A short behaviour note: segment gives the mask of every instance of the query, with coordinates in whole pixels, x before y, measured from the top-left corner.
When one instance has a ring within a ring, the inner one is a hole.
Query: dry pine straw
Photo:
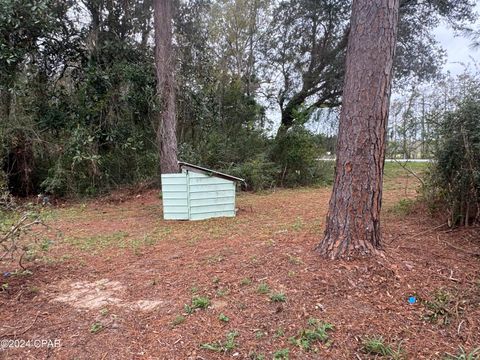
[[[264,354],[266,359],[272,359],[274,351],[289,348],[290,359],[369,359],[361,348],[362,339],[370,335],[379,334],[392,344],[402,343],[407,359],[440,359],[445,352],[455,353],[459,345],[469,348],[480,345],[480,319],[479,258],[467,251],[478,251],[478,233],[473,230],[443,231],[421,212],[402,217],[389,211],[399,199],[405,196],[404,189],[394,187],[384,195],[384,220],[385,258],[345,261],[329,261],[319,258],[313,249],[321,237],[330,189],[281,190],[268,194],[241,194],[238,199],[239,213],[235,219],[216,219],[198,222],[166,222],[161,220],[161,203],[156,192],[150,191],[136,196],[118,195],[119,201],[97,200],[83,206],[75,204],[54,210],[49,225],[63,232],[63,238],[55,243],[47,254],[50,259],[31,266],[34,275],[10,277],[8,290],[0,293],[0,335],[10,339],[61,339],[61,347],[53,349],[17,349],[0,352],[0,359],[249,359],[252,353]],[[292,344],[288,339],[306,328],[309,317],[329,322],[335,326],[328,346],[316,343],[317,352],[307,352]],[[452,306],[449,326],[424,321],[425,307],[420,303],[411,306],[407,300],[412,294],[429,300],[439,288],[451,294]],[[201,349],[201,344],[226,341],[226,335],[232,331],[238,332],[235,349],[225,353]],[[196,296],[207,297],[211,303],[209,308],[186,314],[184,308]],[[261,283],[267,284],[271,293],[286,294],[286,302],[272,302],[268,295],[256,291]],[[221,313],[229,317],[228,322],[218,320]]]

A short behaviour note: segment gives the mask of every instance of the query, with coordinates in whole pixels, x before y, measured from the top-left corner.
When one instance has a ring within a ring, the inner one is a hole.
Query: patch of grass
[[[303,222],[302,218],[298,217],[297,217],[295,221],[291,226],[291,229],[294,231],[300,231],[303,227]]]
[[[212,281],[213,284],[219,284],[220,282],[220,278],[217,276],[215,276]]]
[[[40,249],[45,252],[49,250],[50,247],[53,243],[53,241],[47,238],[48,239],[43,239],[41,243],[40,244]]]
[[[289,349],[282,349],[275,351],[273,355],[273,360],[289,360]]]
[[[197,296],[193,298],[190,305],[186,304],[185,303],[184,308],[187,314],[191,314],[197,309],[206,309],[210,304],[210,300],[206,297]]]
[[[194,297],[192,300],[192,305],[194,308],[203,309],[207,308],[210,304],[210,300],[206,297]]]
[[[225,288],[221,288],[216,291],[216,295],[219,297],[222,297],[228,294],[229,292],[229,290]]]
[[[273,336],[275,338],[283,337],[285,335],[285,331],[284,328],[277,328]]]
[[[235,331],[231,331],[233,332],[229,332],[226,336],[226,341],[224,342],[219,341],[214,343],[209,343],[201,344],[200,348],[216,352],[228,352],[236,348],[235,338],[238,337],[238,333]]]
[[[407,216],[411,214],[414,207],[416,201],[413,199],[403,198],[405,199],[400,199],[391,209],[390,207],[390,212],[398,216],[402,216],[403,217]]]
[[[316,319],[310,318],[308,322],[309,327],[303,330],[299,333],[297,337],[290,338],[291,343],[300,347],[306,351],[311,351],[313,343],[320,342],[325,344],[329,344],[329,336],[328,332],[333,330],[334,326],[330,323],[326,322],[321,322]]]
[[[478,347],[470,351],[468,351],[464,348],[460,346],[460,347],[456,355],[448,354],[450,353],[445,353],[443,360],[480,360],[480,347]]]
[[[252,282],[253,281],[249,278],[245,278],[241,280],[240,285],[245,286],[247,286],[251,284]]]
[[[92,324],[90,328],[90,333],[95,334],[96,334],[103,330],[104,328],[101,322],[96,322]]]
[[[220,321],[225,322],[229,322],[230,320],[225,314],[221,313],[218,318]]]
[[[106,308],[102,308],[100,311],[101,316],[107,316],[109,312],[110,311]]]
[[[381,336],[372,336],[370,337],[366,337],[363,341],[362,345],[362,349],[365,353],[379,356],[394,360],[399,360],[404,359],[404,351],[400,344],[398,346],[396,350],[393,349],[391,345],[387,343],[385,339]]]
[[[172,322],[173,327],[174,326],[177,326],[185,322],[186,318],[185,317],[181,315],[177,315]]]
[[[270,295],[270,300],[273,302],[286,302],[287,299],[285,294],[281,292],[279,293],[274,293]]]
[[[300,257],[298,257],[288,254],[288,259],[291,264],[298,265],[302,264],[303,262]]]
[[[143,245],[147,246],[151,246],[156,244],[157,240],[153,237],[147,234],[146,233],[143,237]]]
[[[384,167],[384,171],[385,177],[393,177],[393,178],[405,176],[412,176],[402,165],[405,165],[410,170],[414,172],[419,176],[420,176],[426,172],[430,165],[429,163],[405,162],[400,162],[403,164],[401,165],[397,163],[395,162],[386,162]]]
[[[172,232],[172,228],[168,226],[163,226],[159,227],[156,227],[150,234],[146,235],[146,237],[143,242],[147,245],[153,245],[157,243],[159,241],[165,239],[170,236]]]
[[[265,294],[269,293],[270,289],[268,285],[269,284],[264,283],[260,283],[258,287],[257,288],[257,292],[261,294]]]
[[[103,250],[107,248],[111,248],[115,247],[120,248],[126,248],[126,238],[130,235],[126,232],[118,231],[113,233],[104,235],[100,235],[87,237],[74,237],[66,238],[66,241],[81,250],[86,251],[90,251]]]

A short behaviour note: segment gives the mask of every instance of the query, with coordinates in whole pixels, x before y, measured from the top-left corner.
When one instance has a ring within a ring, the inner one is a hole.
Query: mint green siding
[[[162,195],[164,214],[164,219],[175,220],[184,220],[188,219],[189,214],[187,190],[187,177],[182,173],[178,174],[165,174],[161,175],[162,181]]]
[[[162,186],[164,217],[165,220],[199,220],[214,217],[231,217],[235,216],[235,183],[232,181],[213,176],[197,173],[190,171],[186,171],[179,174],[162,174]]]

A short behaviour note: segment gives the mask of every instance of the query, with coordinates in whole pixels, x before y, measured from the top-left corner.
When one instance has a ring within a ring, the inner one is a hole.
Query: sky
[[[444,71],[450,71],[454,75],[462,73],[464,68],[462,64],[472,63],[472,59],[475,59],[480,66],[480,48],[474,49],[471,48],[471,40],[463,36],[456,36],[451,28],[444,24],[441,24],[434,32],[435,36],[437,40],[447,52],[447,61],[444,67]],[[477,0],[476,12],[480,14],[480,0]],[[477,20],[476,29],[480,28],[480,19]]]

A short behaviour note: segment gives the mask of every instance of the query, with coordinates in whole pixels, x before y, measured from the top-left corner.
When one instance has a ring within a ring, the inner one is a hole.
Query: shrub
[[[274,163],[268,160],[265,154],[260,154],[260,155],[237,166],[227,170],[230,174],[243,178],[246,182],[246,189],[249,190],[257,191],[270,188],[275,186],[279,172],[279,167]]]
[[[316,182],[318,178],[317,156],[319,156],[320,150],[313,134],[302,126],[294,126],[276,140],[273,150],[272,157],[279,167],[281,172],[279,182],[281,186],[285,186],[308,185]]]
[[[456,110],[446,113],[439,125],[439,140],[435,154],[436,161],[427,177],[427,181],[424,190],[424,194],[434,210],[438,210],[438,205],[447,207],[448,213],[448,220],[451,226],[460,224],[467,225],[480,221],[480,120],[480,92],[475,90],[466,95],[457,106]]]

